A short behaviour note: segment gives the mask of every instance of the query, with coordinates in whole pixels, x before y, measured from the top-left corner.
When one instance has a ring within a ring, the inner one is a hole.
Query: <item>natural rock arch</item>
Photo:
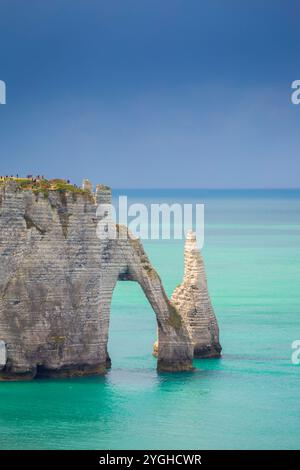
[[[178,371],[191,370],[193,354],[203,356],[219,355],[221,350],[218,339],[218,326],[209,299],[202,259],[195,246],[195,239],[188,241],[186,248],[186,275],[180,288],[175,291],[170,302],[165,292],[160,279],[145,253],[141,242],[128,234],[126,227],[117,226],[118,236],[114,239],[99,239],[96,231],[99,221],[96,207],[111,203],[111,190],[105,186],[98,185],[93,195],[86,181],[84,191],[70,185],[66,189],[43,191],[36,189],[25,190],[14,181],[5,181],[0,187],[0,337],[5,345],[5,364],[0,371],[0,380],[29,379],[38,376],[50,377],[84,375],[105,373],[110,362],[107,349],[110,309],[113,290],[118,280],[132,280],[140,284],[156,315],[158,329],[157,366],[160,371]]]
[[[159,343],[157,369],[163,371],[171,371],[192,370],[193,348],[188,331],[179,313],[169,300],[164,289],[159,276],[151,264],[140,241],[130,235],[125,227],[119,227],[119,239],[103,241],[101,264],[100,297],[100,310],[99,314],[100,328],[102,332],[101,352],[107,359],[107,363],[110,363],[107,347],[109,331],[110,308],[114,287],[119,280],[133,281],[138,282],[156,315]]]

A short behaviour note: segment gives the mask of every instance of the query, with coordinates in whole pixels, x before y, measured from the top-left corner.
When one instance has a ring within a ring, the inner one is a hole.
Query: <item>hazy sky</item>
[[[41,173],[51,177],[66,177],[78,182],[84,177],[116,187],[203,187],[207,188],[300,187],[300,106],[291,105],[291,82],[300,78],[299,46],[300,42],[300,6],[298,0],[38,0],[0,0],[0,78],[7,84],[7,104],[0,106],[0,174],[15,173]]]

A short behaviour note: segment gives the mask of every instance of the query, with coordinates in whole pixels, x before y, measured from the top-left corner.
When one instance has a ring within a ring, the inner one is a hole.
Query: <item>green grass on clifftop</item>
[[[32,178],[17,178],[13,177],[5,178],[1,177],[0,180],[0,185],[2,185],[9,181],[16,181],[17,185],[20,190],[31,190],[36,194],[41,193],[47,198],[49,194],[49,191],[57,191],[63,194],[67,192],[73,193],[74,195],[79,194],[91,196],[91,193],[78,187],[63,179],[50,179]]]

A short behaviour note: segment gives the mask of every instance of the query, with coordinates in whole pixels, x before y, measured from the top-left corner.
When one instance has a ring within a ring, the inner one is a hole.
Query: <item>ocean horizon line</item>
[[[200,188],[192,187],[194,188],[174,187],[167,188],[157,187],[119,187],[109,186],[114,190],[154,190],[169,191],[173,190],[194,191],[202,191],[200,190],[207,191],[300,191],[300,187],[298,188],[287,188],[283,187],[273,188],[216,188],[210,188],[212,187],[206,188],[202,187]]]
[[[146,200],[152,199],[156,201],[160,199],[177,201],[189,199],[190,200],[221,199],[239,199],[243,200],[248,199],[253,199],[294,200],[298,200],[300,197],[300,188],[270,188],[262,189],[254,188],[248,189],[226,188],[222,189],[204,188],[122,188],[112,187],[112,196],[114,200],[121,196],[127,196],[130,198],[141,200],[145,199]]]

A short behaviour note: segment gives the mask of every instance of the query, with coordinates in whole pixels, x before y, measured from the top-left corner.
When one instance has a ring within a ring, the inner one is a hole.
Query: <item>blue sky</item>
[[[56,0],[32,1],[0,0],[0,78],[7,84],[7,105],[0,105],[0,174],[23,173],[40,173],[52,177],[67,177],[78,183],[84,177],[116,187],[251,188],[299,187],[300,161],[300,106],[292,105],[290,100],[292,80],[300,79],[299,47],[300,41],[299,2],[295,0],[109,0]]]

